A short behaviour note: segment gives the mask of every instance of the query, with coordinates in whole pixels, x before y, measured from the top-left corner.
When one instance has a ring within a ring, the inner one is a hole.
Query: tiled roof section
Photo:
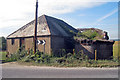
[[[63,21],[49,16],[43,15],[38,18],[37,32],[37,36],[51,35],[64,36],[71,36],[68,31],[71,30],[75,32],[77,32],[76,28],[75,30],[74,28]],[[32,21],[16,31],[9,35],[7,38],[11,38],[24,37],[34,36],[34,29],[35,21],[34,20]]]

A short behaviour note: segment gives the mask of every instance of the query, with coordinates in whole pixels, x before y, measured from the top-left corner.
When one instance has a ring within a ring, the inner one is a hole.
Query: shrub
[[[88,56],[85,54],[84,54],[82,50],[80,51],[79,52],[74,54],[74,56],[76,59],[83,60],[88,60]]]
[[[35,54],[31,53],[29,55],[24,57],[22,61],[27,62],[32,61],[38,63],[50,63],[50,56],[46,54],[43,54],[43,52],[39,52],[38,49]]]
[[[76,59],[72,56],[66,59],[67,64],[68,63],[73,63]]]
[[[96,39],[101,39],[102,37],[102,35],[98,34],[99,33],[93,30],[87,30],[81,33],[79,32],[76,34],[78,35],[74,37],[76,38],[89,39],[93,40]]]
[[[60,57],[62,58],[57,58],[56,61],[58,63],[62,63],[66,61],[64,57]]]
[[[5,37],[0,37],[0,50],[6,50],[6,41]]]
[[[22,59],[22,61],[26,62],[30,62],[31,61],[30,56],[30,55],[27,56]]]
[[[115,62],[119,62],[119,57],[113,57],[113,59],[111,59]]]
[[[62,57],[66,55],[67,54],[65,49],[62,49],[61,52],[61,56],[59,57]]]
[[[24,58],[26,56],[27,52],[24,47],[23,45],[22,47],[18,49],[16,53],[10,54],[9,53],[9,58],[6,60],[7,62],[20,60]]]
[[[68,53],[66,56],[66,58],[69,58],[74,55],[72,53]]]

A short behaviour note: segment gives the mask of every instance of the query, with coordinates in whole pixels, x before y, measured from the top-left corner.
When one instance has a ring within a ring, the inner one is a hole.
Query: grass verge
[[[118,62],[116,62],[109,60],[103,60],[93,61],[95,60],[83,61],[76,60],[72,63],[65,62],[63,63],[41,63],[29,62],[25,62],[19,61],[17,62],[21,65],[32,66],[45,66],[58,67],[100,67],[98,68],[106,67],[110,68],[111,67],[119,67],[120,65],[119,66]]]
[[[6,60],[6,53],[7,55],[6,51],[1,51],[0,54],[0,60]]]

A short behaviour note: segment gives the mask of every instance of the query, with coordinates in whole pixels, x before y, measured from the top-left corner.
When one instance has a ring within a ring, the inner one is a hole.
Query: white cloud
[[[20,0],[4,0],[0,1],[0,28],[4,27],[15,26],[19,25],[25,22],[30,18],[28,17],[32,15],[27,15],[27,13],[29,13],[35,10],[34,9],[33,7],[32,9],[32,5],[34,8],[34,3],[30,2],[32,1],[24,0],[23,2]]]
[[[20,24],[24,24],[33,19],[34,19],[35,5],[35,1],[31,0],[23,0],[25,1],[21,0],[1,0],[0,3],[0,28],[2,27],[15,26]],[[55,14],[63,14],[72,12],[78,9],[90,8],[96,6],[103,4],[104,3],[100,3],[86,2],[89,1],[93,1],[91,0],[85,0],[83,4],[83,2],[80,1],[82,0],[68,0],[70,1],[64,0],[39,0],[39,17],[42,14],[52,15]]]
[[[90,8],[96,6],[103,4],[103,2],[101,3],[96,2],[98,3],[95,2],[86,2],[88,1],[92,1],[90,0],[86,0],[83,2],[80,1],[82,0],[71,0],[67,1],[63,0],[50,0],[46,2],[46,0],[42,1],[44,0],[40,0],[39,3],[40,4],[39,7],[40,8],[39,11],[40,9],[39,13],[40,11],[43,15],[43,13],[52,14],[62,14],[72,12],[78,9]]]
[[[116,9],[111,12],[102,17],[97,20],[97,23],[100,22],[109,17],[116,13],[118,10],[119,9]]]
[[[1,0],[0,3],[0,29],[10,27],[8,26],[13,27],[20,27],[24,25],[30,21],[34,19],[35,5],[35,0]],[[84,0],[85,1],[81,0],[38,0],[39,2],[39,17],[42,14],[52,15],[57,14],[63,14],[73,12],[76,10],[81,9],[90,8],[104,4],[104,2],[108,1],[112,1],[110,0],[106,0],[106,1],[104,0],[100,1],[102,0],[97,0],[98,1],[96,4],[96,0]],[[101,2],[103,3],[100,3]]]

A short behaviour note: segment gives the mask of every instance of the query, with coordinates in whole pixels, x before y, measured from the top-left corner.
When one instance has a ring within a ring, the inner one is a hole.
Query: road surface
[[[48,67],[42,67],[32,66],[28,66],[12,65],[3,65],[2,63],[2,77],[5,78],[118,78],[118,68],[64,68]]]

